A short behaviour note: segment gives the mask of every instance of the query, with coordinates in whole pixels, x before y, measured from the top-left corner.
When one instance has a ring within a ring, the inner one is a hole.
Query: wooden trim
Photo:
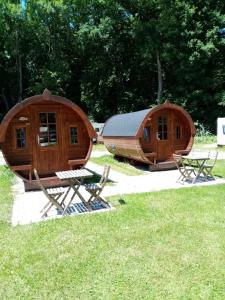
[[[74,124],[69,123],[69,135],[68,133],[69,139],[69,144],[71,147],[75,146],[79,146],[79,139],[80,141],[79,135],[79,131],[80,131],[77,125],[72,125]],[[72,143],[71,140],[71,128],[76,128],[77,130],[77,143]]]
[[[142,131],[148,119],[153,116],[156,112],[161,111],[159,110],[169,109],[173,110],[178,111],[183,115],[185,116],[187,120],[191,130],[191,134],[194,136],[196,133],[196,129],[192,119],[190,115],[183,107],[173,104],[168,101],[161,105],[159,105],[151,109],[147,115],[146,113],[146,115],[139,127],[136,134],[136,137],[139,138],[142,136]]]
[[[68,160],[68,164],[69,164],[71,171],[73,168],[73,166],[82,165],[84,165],[86,163],[86,159],[75,159],[73,160]]]
[[[29,171],[29,181],[33,180],[32,179],[32,165],[28,164],[26,165],[21,165],[11,166],[11,170],[15,172],[17,174],[19,174],[15,171]]]
[[[12,128],[13,132],[12,134],[13,138],[13,147],[14,147],[13,151],[26,151],[28,148],[28,129],[26,125],[27,124],[14,124]],[[17,148],[17,139],[16,130],[18,129],[22,129],[20,128],[25,128],[25,147],[21,148]]]
[[[16,114],[26,107],[32,104],[36,104],[45,101],[51,101],[56,102],[60,104],[62,104],[70,108],[76,112],[82,120],[84,123],[86,127],[90,138],[94,138],[98,137],[91,123],[86,115],[80,107],[71,101],[66,98],[54,95],[50,95],[52,94],[47,90],[45,90],[42,95],[38,95],[28,98],[17,104],[12,108],[11,108],[5,116],[0,126],[0,143],[4,142],[7,129],[10,122]]]

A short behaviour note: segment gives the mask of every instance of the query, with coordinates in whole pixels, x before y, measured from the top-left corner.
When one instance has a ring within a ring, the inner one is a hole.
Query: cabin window
[[[22,127],[20,128],[16,128],[16,148],[18,149],[22,149],[26,147],[26,128]]]
[[[150,126],[146,127],[145,126],[143,133],[143,137],[144,141],[150,141]]]
[[[180,126],[176,126],[176,138],[177,140],[181,139],[181,127]]]
[[[167,125],[167,118],[165,117],[159,117],[158,120],[158,139],[161,140],[167,140],[168,136]]]
[[[70,140],[72,145],[77,144],[78,144],[78,134],[77,127],[70,127]]]
[[[56,113],[51,113],[53,112],[47,113],[42,112],[42,113],[39,114],[39,120],[40,124],[39,131],[39,144],[44,147],[57,144],[57,140],[56,121]]]

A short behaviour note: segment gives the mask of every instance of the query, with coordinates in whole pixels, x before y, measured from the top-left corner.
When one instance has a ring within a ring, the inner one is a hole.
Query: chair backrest
[[[103,174],[99,182],[100,186],[103,187],[104,187],[104,186],[106,183],[108,179],[110,170],[110,166],[109,165],[105,165],[104,168]]]
[[[173,158],[176,166],[179,171],[182,172],[181,169],[181,168],[185,168],[185,165],[184,165],[182,156],[177,154],[173,154]]]
[[[49,198],[49,194],[47,192],[45,188],[41,182],[40,178],[36,169],[32,170],[34,171],[34,174],[36,179],[39,186],[43,192],[47,197],[48,198]]]
[[[218,155],[218,151],[209,151],[208,156],[209,157],[211,161],[210,165],[211,165],[213,168],[217,160]]]
[[[182,164],[182,159],[181,155],[175,154],[173,154],[173,158],[175,163],[177,167],[180,167],[180,164]]]

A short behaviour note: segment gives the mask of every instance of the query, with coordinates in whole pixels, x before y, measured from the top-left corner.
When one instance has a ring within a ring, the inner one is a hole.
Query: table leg
[[[73,189],[74,192],[73,193],[70,200],[69,201],[65,207],[63,212],[62,214],[63,216],[66,212],[73,199],[74,199],[76,195],[80,198],[82,202],[88,211],[90,211],[92,210],[91,207],[85,200],[79,191],[79,189],[81,185],[81,181],[79,181],[76,179],[71,179],[70,181],[69,179],[70,186],[69,190]],[[68,191],[67,193],[66,197],[68,195]]]
[[[203,170],[203,166],[205,162],[205,160],[203,160],[202,162],[201,160],[201,164],[198,160],[197,162],[198,170],[196,177],[193,179],[192,183],[195,183],[198,178],[198,176],[199,178],[202,172],[203,175],[205,180],[205,176]]]
[[[88,210],[89,211],[93,210],[92,209],[89,203],[85,201],[85,200],[82,195],[81,195],[79,191],[76,192],[78,193],[76,193],[81,200],[84,205]]]

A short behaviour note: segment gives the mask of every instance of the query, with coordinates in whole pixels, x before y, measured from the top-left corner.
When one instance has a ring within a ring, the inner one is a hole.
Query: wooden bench
[[[75,159],[73,160],[68,160],[68,164],[69,164],[71,171],[73,168],[73,166],[82,165],[84,165],[86,163],[86,159]]]
[[[14,171],[29,171],[29,181],[33,180],[32,179],[32,165],[28,164],[23,164],[25,165],[19,165],[11,166],[11,169]]]
[[[188,149],[184,149],[186,150],[177,150],[176,149],[175,154],[182,155],[186,155],[192,150]]]

